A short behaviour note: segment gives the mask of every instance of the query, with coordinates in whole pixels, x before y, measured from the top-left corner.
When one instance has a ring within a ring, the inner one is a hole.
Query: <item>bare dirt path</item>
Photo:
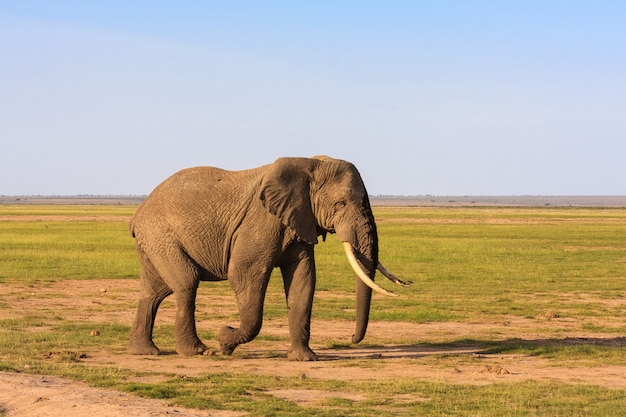
[[[168,405],[166,401],[141,398],[133,395],[90,387],[85,384],[58,377],[0,372],[0,408],[7,416],[34,417],[65,417],[69,416],[80,417],[111,417],[124,416],[128,417],[165,416],[199,416],[232,417],[244,415],[244,413],[216,410],[192,410]]]
[[[626,387],[626,367],[599,363],[555,362],[542,357],[517,354],[485,354],[477,340],[511,341],[519,340],[529,343],[587,344],[626,347],[626,340],[621,334],[597,333],[582,330],[576,318],[546,317],[542,318],[503,317],[498,321],[474,323],[399,323],[371,322],[365,346],[328,347],[333,343],[347,341],[353,331],[353,323],[338,321],[313,321],[312,326],[312,347],[320,357],[319,362],[296,363],[286,361],[288,328],[285,317],[266,320],[261,334],[275,337],[258,339],[239,348],[235,357],[183,357],[173,354],[151,357],[127,355],[120,346],[86,349],[80,361],[84,366],[121,368],[149,374],[145,382],[223,372],[292,377],[365,381],[407,378],[447,383],[480,385],[533,381],[596,385],[614,389]],[[215,410],[201,411],[169,406],[166,401],[150,400],[127,394],[99,389],[62,378],[21,373],[0,373],[0,409],[8,416],[70,416],[84,417],[113,416],[234,416],[242,414]],[[53,314],[74,322],[93,323],[95,329],[99,323],[128,325],[133,321],[137,289],[137,280],[117,280],[75,281],[65,280],[35,285],[11,284],[0,294],[0,305],[11,305],[10,309],[0,309],[0,320],[30,316],[47,317]],[[223,324],[223,320],[212,320],[204,313],[210,300],[212,312],[217,307],[224,316],[236,311],[233,297],[202,294],[210,289],[203,288],[198,295],[198,331],[214,332]],[[353,393],[327,393],[310,390],[281,390],[268,393],[304,405],[328,396],[356,399]],[[173,323],[175,311],[170,301],[166,301],[159,312],[157,325]],[[411,342],[404,344],[390,344],[385,341],[398,340],[399,336]],[[217,347],[215,340],[207,340],[209,347]],[[167,353],[173,346],[161,346]],[[597,303],[617,301],[597,299]],[[457,341],[468,339],[467,345]],[[276,354],[267,356],[268,350]]]

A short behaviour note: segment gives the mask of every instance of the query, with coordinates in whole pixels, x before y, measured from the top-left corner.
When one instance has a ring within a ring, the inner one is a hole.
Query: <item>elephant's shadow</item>
[[[318,349],[317,353],[320,361],[330,361],[364,359],[384,359],[417,358],[440,355],[492,355],[517,354],[522,353],[532,355],[540,355],[575,346],[598,347],[608,347],[621,348],[626,347],[626,337],[602,338],[567,337],[559,339],[555,338],[545,339],[528,339],[514,338],[497,341],[474,339],[464,339],[457,341],[442,343],[425,343],[402,345],[380,345],[346,346]]]
[[[315,349],[319,361],[374,360],[387,359],[417,359],[425,357],[441,355],[497,355],[516,354],[541,355],[576,346],[589,347],[626,348],[626,337],[601,338],[567,337],[566,338],[532,339],[513,338],[495,341],[469,338],[451,342],[383,345],[368,344],[358,345],[343,344],[327,348],[319,348]],[[242,360],[285,357],[286,353],[274,351],[270,354],[262,350],[249,350],[244,352],[235,352],[234,357]],[[164,356],[177,355],[174,350],[162,350],[160,354]],[[221,356],[221,352],[211,351],[206,356]]]

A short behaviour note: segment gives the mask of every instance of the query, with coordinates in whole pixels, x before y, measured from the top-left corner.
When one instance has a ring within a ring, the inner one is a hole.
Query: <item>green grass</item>
[[[253,415],[309,415],[382,416],[401,415],[604,416],[626,408],[626,391],[579,384],[534,382],[500,383],[479,386],[404,378],[349,382],[333,379],[277,377],[230,372],[183,378],[165,374],[166,382],[142,383],[132,381],[139,375],[129,369],[86,366],[79,354],[105,348],[111,354],[124,354],[129,325],[112,322],[92,323],[66,319],[50,293],[50,308],[37,312],[13,311],[11,301],[26,289],[69,279],[86,280],[138,277],[139,268],[127,223],[136,207],[114,206],[0,206],[0,283],[3,287],[0,306],[6,312],[0,320],[0,370],[62,375],[102,387],[121,390],[190,407],[246,411]],[[532,320],[539,330],[542,321],[574,319],[581,322],[576,331],[626,335],[626,209],[534,208],[375,208],[380,240],[380,260],[398,276],[415,282],[407,289],[396,287],[383,277],[376,277],[380,284],[401,294],[399,298],[374,297],[370,321],[423,323],[505,321],[512,316]],[[612,364],[626,366],[625,343],[617,339],[569,340],[547,331],[537,340],[489,338],[482,335],[475,338],[452,337],[436,342],[420,340],[420,335],[400,335],[384,342],[447,349],[469,345],[486,354],[513,354],[544,358],[555,366],[596,366]],[[318,280],[313,320],[354,320],[354,278],[334,235],[316,247]],[[305,407],[267,393],[279,389],[342,391],[365,396],[363,402],[332,396]],[[265,318],[287,316],[281,279],[275,271],[267,296]],[[473,361],[472,356],[436,355],[406,363],[412,366]],[[159,345],[173,346],[172,324],[161,324],[154,331]],[[378,369],[382,361],[350,360],[345,365]],[[261,334],[258,341],[285,345],[285,338]],[[94,303],[93,310],[108,312],[125,306]],[[216,294],[231,293],[227,284],[208,284]],[[103,335],[90,338],[89,331],[97,326]],[[280,354],[269,349],[266,356],[270,361]],[[204,332],[202,338],[215,339],[215,332]],[[209,360],[242,360],[244,356]],[[345,348],[340,340],[330,346]],[[200,311],[206,301],[199,300]]]
[[[555,296],[564,293],[594,293],[609,298],[624,298],[626,264],[626,213],[621,209],[504,209],[378,208],[375,213],[378,220],[382,262],[397,275],[415,282],[409,289],[396,289],[403,296],[401,301],[385,298],[379,299],[371,317],[375,320],[399,320],[416,322],[443,321],[458,319],[477,319],[511,314],[532,317],[554,308]],[[319,290],[354,292],[349,268],[342,258],[340,246],[336,239],[330,238],[316,249],[318,268],[318,286]],[[558,304],[564,314],[580,314],[594,316],[598,313],[593,305],[573,300]],[[604,312],[624,318],[626,311],[622,308]],[[393,284],[380,276],[378,282],[395,291]],[[529,294],[536,294],[531,303],[525,296]]]
[[[128,220],[137,207],[115,206],[0,206],[0,218],[9,219],[0,222],[0,251],[2,258],[0,265],[0,283],[17,280],[30,283],[46,280],[66,279],[123,278],[138,276],[139,267],[134,250],[134,242],[128,231]],[[84,217],[105,219],[100,221],[94,220],[85,221]]]
[[[593,387],[581,387],[556,384],[543,384],[527,383],[517,384],[513,390],[508,384],[497,384],[485,387],[450,385],[402,379],[389,383],[344,383],[321,381],[302,381],[298,378],[262,377],[248,377],[228,373],[210,375],[201,378],[173,379],[165,386],[155,387],[149,384],[129,384],[123,389],[149,397],[156,398],[178,399],[177,403],[190,407],[201,408],[226,409],[249,412],[254,416],[279,415],[302,416],[312,415],[321,416],[365,416],[378,415],[383,416],[416,415],[447,416],[451,415],[520,416],[534,415],[565,416],[612,415],[625,401],[623,392]],[[341,391],[367,395],[369,399],[365,401],[352,401],[341,398],[331,398],[319,402],[319,406],[305,409],[265,393],[276,389]],[[416,399],[400,402],[395,398],[409,394]],[[213,391],[210,397],[206,396],[206,386]]]

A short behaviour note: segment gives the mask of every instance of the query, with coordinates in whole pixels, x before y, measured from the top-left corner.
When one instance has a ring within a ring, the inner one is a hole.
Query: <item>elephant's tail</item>
[[[134,238],[136,237],[135,234],[134,225],[135,227],[134,221],[134,217],[130,219],[129,226],[129,230],[132,237]]]

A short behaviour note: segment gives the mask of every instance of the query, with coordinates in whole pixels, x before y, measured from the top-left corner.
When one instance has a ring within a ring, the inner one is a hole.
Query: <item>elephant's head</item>
[[[262,181],[260,197],[267,209],[281,219],[282,223],[293,229],[301,240],[311,244],[316,244],[318,235],[325,237],[327,233],[335,233],[343,244],[349,261],[358,277],[356,295],[357,324],[355,333],[352,338],[353,343],[357,343],[363,339],[367,328],[372,289],[390,295],[396,295],[379,287],[373,280],[377,269],[399,285],[408,285],[396,278],[380,265],[378,258],[378,237],[376,227],[367,192],[360,175],[355,166],[348,162],[327,157],[315,157],[311,159],[305,158],[280,158],[272,165]]]

